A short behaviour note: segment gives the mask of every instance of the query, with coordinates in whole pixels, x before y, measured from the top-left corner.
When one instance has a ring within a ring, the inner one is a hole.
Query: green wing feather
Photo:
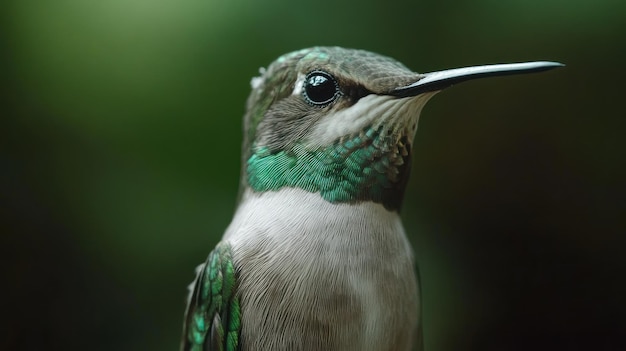
[[[231,245],[225,242],[220,242],[210,254],[198,273],[188,304],[185,317],[181,347],[181,351],[235,351],[239,349],[239,339],[241,327],[241,315],[239,299],[236,293],[237,283],[237,273],[233,263]]]

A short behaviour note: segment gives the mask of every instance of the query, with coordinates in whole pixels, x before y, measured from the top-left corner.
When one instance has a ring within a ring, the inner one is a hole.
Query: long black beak
[[[455,84],[474,79],[489,77],[519,74],[532,73],[545,71],[564,66],[563,64],[557,62],[541,61],[532,62],[505,64],[498,64],[477,66],[458,68],[428,73],[423,74],[421,79],[409,85],[397,88],[390,92],[389,95],[400,97],[404,97],[415,96],[424,93],[442,90]]]

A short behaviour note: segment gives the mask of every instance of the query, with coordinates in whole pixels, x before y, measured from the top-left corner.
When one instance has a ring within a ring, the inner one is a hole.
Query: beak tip
[[[537,65],[538,70],[548,70],[561,67],[565,67],[566,65],[562,63],[553,61],[539,61],[534,63]]]

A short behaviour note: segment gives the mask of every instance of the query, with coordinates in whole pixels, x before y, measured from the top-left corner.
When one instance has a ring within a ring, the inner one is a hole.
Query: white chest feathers
[[[410,350],[414,342],[418,343],[419,298],[412,251],[397,213],[388,211],[381,205],[368,202],[356,204],[332,204],[322,199],[319,195],[298,189],[285,188],[279,191],[257,194],[250,192],[246,194],[223,238],[232,244],[234,261],[239,273],[239,292],[241,298],[242,320],[241,345],[243,351],[254,350]]]

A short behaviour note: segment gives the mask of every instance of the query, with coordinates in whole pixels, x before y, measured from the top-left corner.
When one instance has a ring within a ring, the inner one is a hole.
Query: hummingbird
[[[314,47],[285,54],[260,71],[260,76],[252,79],[244,120],[241,178],[237,209],[221,240],[198,268],[195,281],[191,284],[184,320],[181,350],[215,350],[236,351],[287,350],[291,351],[324,350],[394,351],[422,349],[420,288],[414,256],[399,215],[411,166],[411,147],[422,107],[438,92],[454,84],[477,78],[545,71],[564,65],[546,61],[475,66],[419,74],[394,59],[367,51],[337,47]]]

